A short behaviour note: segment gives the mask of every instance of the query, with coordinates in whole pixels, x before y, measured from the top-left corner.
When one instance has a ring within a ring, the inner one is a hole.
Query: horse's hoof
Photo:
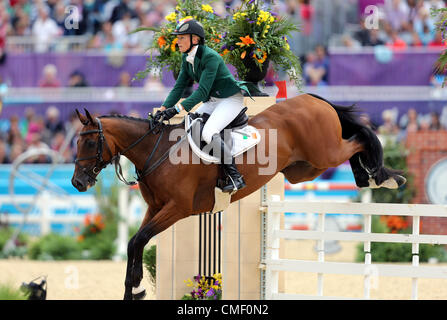
[[[137,287],[139,288],[132,288],[132,294],[133,300],[143,300],[145,298],[146,294],[146,290],[141,286]]]
[[[395,175],[394,178],[398,186],[399,187],[405,184],[407,180],[406,178],[400,175]]]

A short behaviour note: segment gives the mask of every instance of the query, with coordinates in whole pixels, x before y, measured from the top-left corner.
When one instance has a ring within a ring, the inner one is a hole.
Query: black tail
[[[308,94],[327,103],[335,109],[338,115],[342,128],[342,139],[354,139],[361,143],[364,147],[365,151],[357,153],[349,160],[353,171],[357,186],[360,187],[369,187],[369,177],[375,178],[375,183],[379,186],[386,180],[392,177],[400,180],[397,176],[403,173],[402,172],[384,167],[383,158],[383,149],[381,143],[372,129],[365,124],[361,122],[357,114],[359,110],[355,104],[350,106],[342,106],[336,105],[317,95],[313,94]]]

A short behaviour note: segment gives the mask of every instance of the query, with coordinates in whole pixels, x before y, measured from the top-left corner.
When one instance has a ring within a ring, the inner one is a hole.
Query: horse
[[[172,148],[188,141],[171,141],[168,134],[176,129],[182,128],[182,124],[171,125],[160,121],[136,118],[120,115],[105,115],[93,118],[85,108],[85,116],[76,110],[79,119],[83,125],[77,143],[77,158],[71,184],[82,193],[95,184],[97,175],[110,163],[115,163],[118,176],[124,182],[119,165],[119,157],[124,154],[135,166],[141,194],[148,207],[138,230],[128,243],[124,299],[138,299],[144,297],[146,291],[140,285],[143,276],[142,261],[143,249],[150,239],[183,218],[212,210],[214,203],[214,189],[220,173],[218,164],[194,163],[184,163],[172,164],[167,155]],[[357,106],[338,106],[314,94],[302,94],[274,104],[250,119],[248,124],[258,129],[261,133],[267,156],[275,156],[276,166],[272,172],[260,174],[260,168],[265,166],[255,151],[255,161],[248,161],[246,152],[238,157],[236,163],[246,182],[246,187],[231,195],[231,202],[238,201],[262,187],[278,173],[282,172],[287,180],[293,184],[313,180],[329,168],[336,167],[349,160],[357,186],[361,188],[398,188],[406,182],[401,172],[385,167],[383,161],[383,149],[372,129],[359,119]],[[274,128],[276,135],[266,134]],[[273,144],[275,153],[269,154]]]

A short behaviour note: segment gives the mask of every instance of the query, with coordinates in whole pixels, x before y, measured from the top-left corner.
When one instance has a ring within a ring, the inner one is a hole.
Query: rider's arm
[[[198,88],[187,98],[180,103],[182,104],[177,104],[181,109],[185,109],[186,111],[190,111],[193,107],[199,103],[207,100],[209,96],[210,91],[215,80],[217,72],[219,65],[218,57],[213,55],[209,55],[204,58],[202,63],[205,67],[201,75]]]
[[[190,81],[189,77],[187,73],[183,68],[183,63],[182,61],[182,66],[179,75],[175,84],[173,88],[166,99],[162,105],[163,107],[168,108],[173,107],[181,98],[181,96],[189,81]]]

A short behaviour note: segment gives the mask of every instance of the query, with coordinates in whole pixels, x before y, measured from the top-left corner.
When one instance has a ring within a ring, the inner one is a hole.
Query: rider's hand
[[[169,108],[163,111],[162,113],[164,116],[164,120],[168,120],[175,116],[179,112],[175,109],[177,108],[172,107],[170,108]]]
[[[165,106],[161,106],[159,110],[160,111],[165,111],[166,109],[166,107]]]

